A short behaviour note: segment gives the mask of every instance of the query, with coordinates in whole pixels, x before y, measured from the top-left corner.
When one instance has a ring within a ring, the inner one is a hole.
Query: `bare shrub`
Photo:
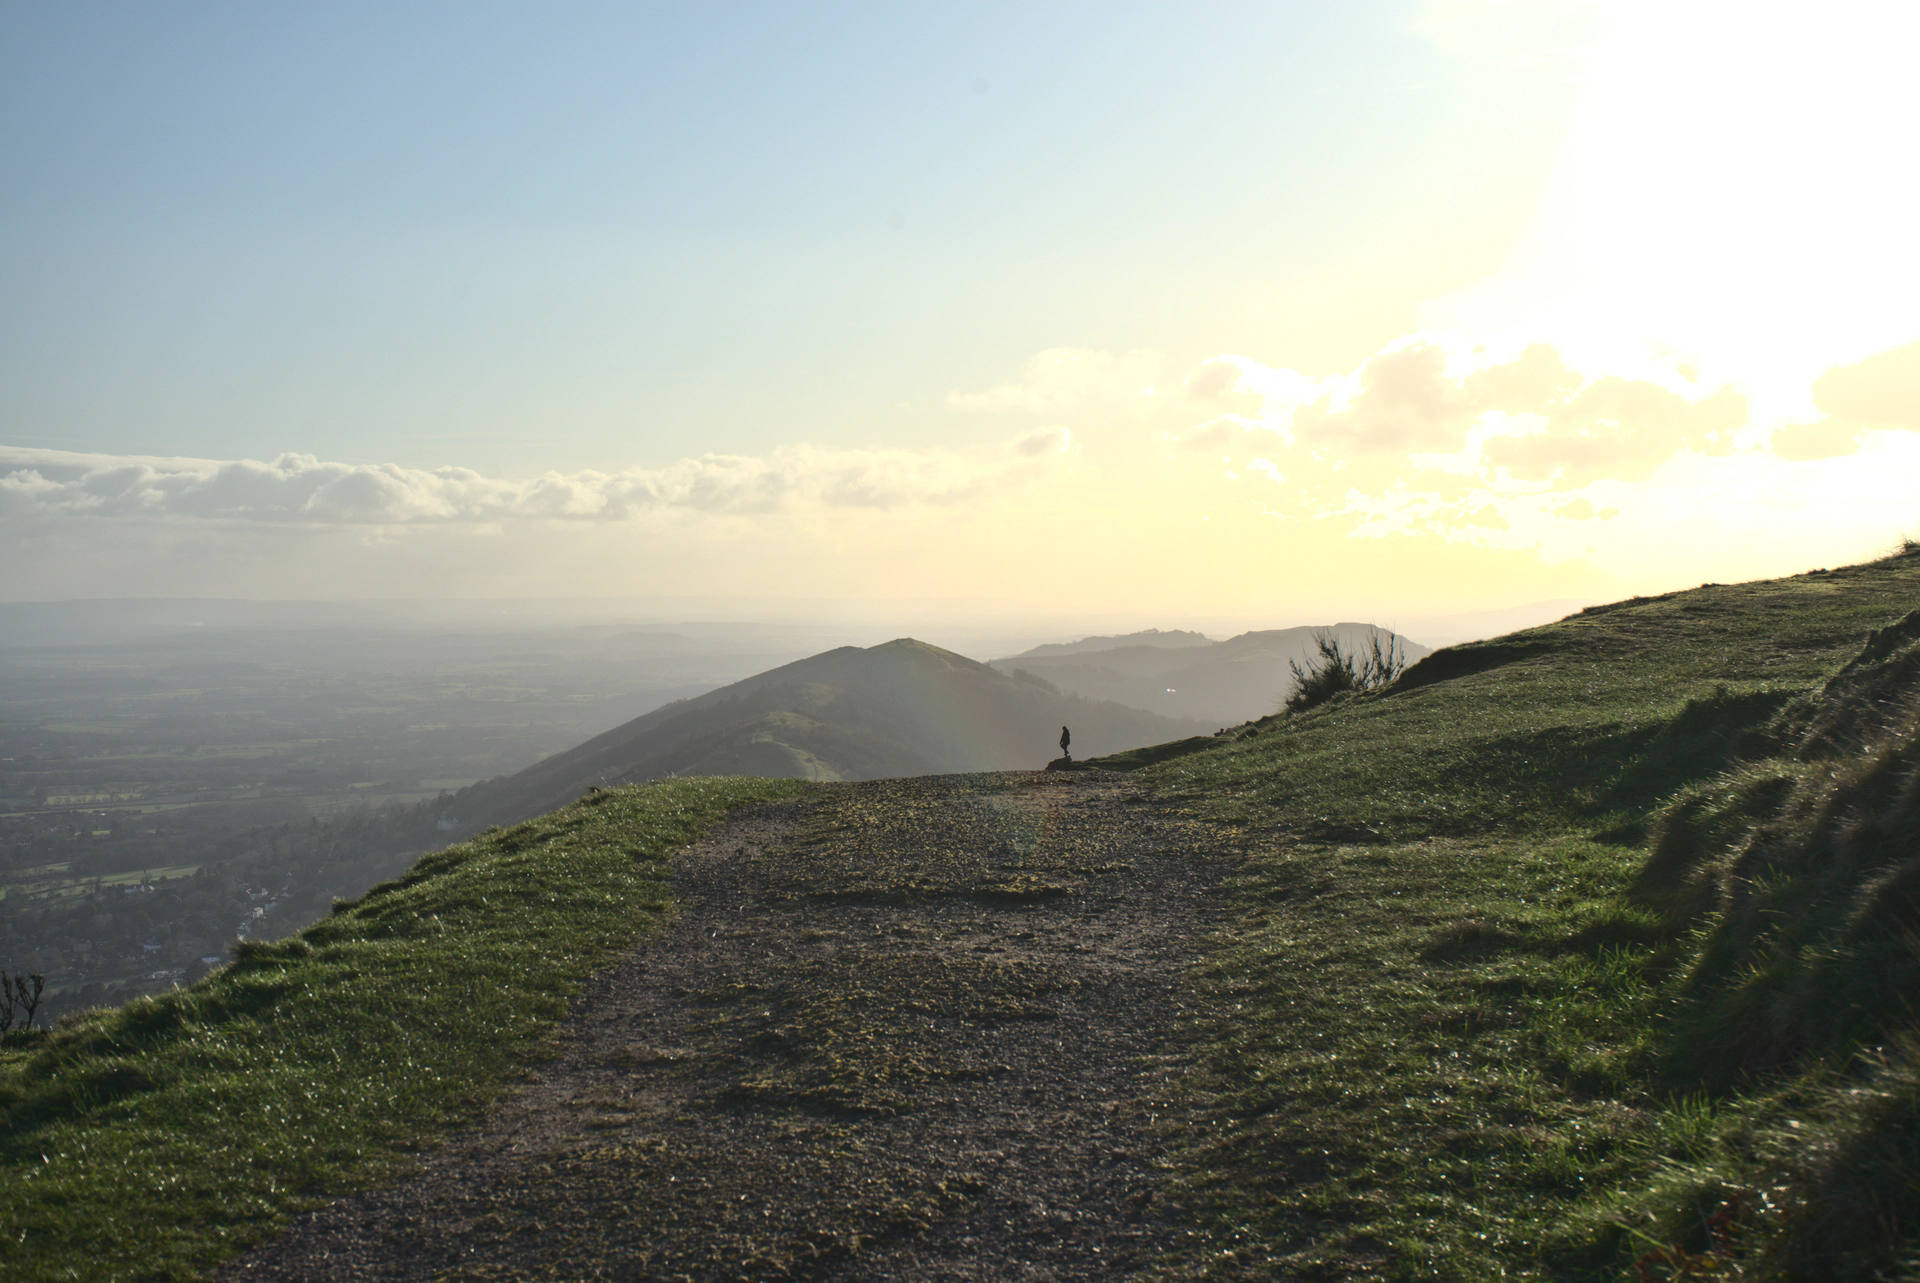
[[[12,975],[0,970],[0,1033],[4,1033],[13,1028],[17,1009],[21,1014],[21,1027],[31,1029],[44,986],[44,977],[40,974]]]
[[[1349,651],[1332,631],[1316,631],[1313,638],[1316,653],[1304,663],[1288,660],[1294,684],[1283,705],[1287,711],[1301,712],[1324,703],[1341,693],[1361,693],[1383,687],[1397,679],[1407,666],[1404,650],[1397,635],[1371,627],[1366,643]]]

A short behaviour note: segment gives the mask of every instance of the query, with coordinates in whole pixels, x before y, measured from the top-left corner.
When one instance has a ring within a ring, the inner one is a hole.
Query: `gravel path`
[[[1211,831],[1156,808],[1127,777],[1092,772],[952,776],[828,786],[798,802],[746,812],[674,863],[683,912],[581,996],[565,1032],[564,1051],[482,1125],[455,1137],[410,1177],[303,1216],[283,1238],[226,1267],[221,1279],[683,1279],[1040,1280],[1126,1277],[1170,1244],[1154,1214],[1157,1086],[1175,1064],[1190,951],[1214,922],[1224,858]]]

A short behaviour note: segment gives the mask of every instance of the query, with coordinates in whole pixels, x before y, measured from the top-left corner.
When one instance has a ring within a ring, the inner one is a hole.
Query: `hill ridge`
[[[792,776],[820,779],[857,779],[1042,765],[1054,753],[1060,725],[1068,723],[1082,752],[1106,752],[1200,729],[1200,725],[1109,702],[1078,699],[908,636],[865,648],[845,646],[797,660],[698,696],[663,706],[510,776],[470,787],[453,797],[447,809],[466,831],[528,819],[593,788],[685,774]]]

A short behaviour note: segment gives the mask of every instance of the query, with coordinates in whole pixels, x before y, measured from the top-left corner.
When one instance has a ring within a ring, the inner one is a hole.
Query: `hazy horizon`
[[[1433,643],[1474,635],[1472,623],[1420,638],[1413,620],[1523,618],[1528,603],[1582,603],[1866,560],[1920,529],[1920,252],[1909,229],[1920,87],[1905,65],[1920,13],[1885,2],[1802,7],[1596,0],[1376,0],[1348,5],[874,7],[348,4],[264,9],[204,1],[171,6],[9,6],[0,23],[0,531],[0,603],[150,596],[288,600],[608,598],[779,604],[789,620],[1003,634],[1374,621]]]
[[[1591,603],[1580,598],[1532,602],[1497,610],[1395,619],[1344,620],[1286,615],[1153,620],[1119,612],[1087,622],[1086,617],[1035,618],[981,609],[991,603],[949,603],[943,608],[915,609],[908,603],[709,598],[492,598],[278,599],[126,597],[0,603],[0,649],[129,641],[249,631],[309,632],[322,629],[397,633],[451,630],[483,634],[648,631],[735,642],[753,636],[788,649],[816,642],[820,650],[846,644],[869,646],[909,635],[981,661],[1011,657],[1034,646],[1152,631],[1191,631],[1218,641],[1249,632],[1350,623],[1373,624],[1433,647],[1498,635],[1564,617]]]

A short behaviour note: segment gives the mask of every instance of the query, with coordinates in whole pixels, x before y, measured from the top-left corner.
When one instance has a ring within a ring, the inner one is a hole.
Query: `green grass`
[[[1623,603],[1508,639],[1456,648],[1391,691],[1256,724],[1203,750],[1141,765],[1141,774],[1197,817],[1242,828],[1251,856],[1232,890],[1235,913],[1200,972],[1209,1001],[1196,1029],[1197,1064],[1174,1107],[1177,1186],[1171,1206],[1195,1226],[1192,1249],[1163,1264],[1170,1278],[1632,1278],[1637,1255],[1676,1242],[1705,1250],[1704,1219],[1784,1166],[1782,1134],[1815,1132],[1836,1114],[1856,1042],[1759,1076],[1703,1073],[1687,989],[1718,929],[1711,920],[1674,914],[1642,885],[1662,807],[1687,789],[1736,793],[1756,732],[1859,652],[1867,634],[1920,604],[1920,558],[1900,557],[1846,570]],[[1768,904],[1788,913],[1793,888],[1779,886]],[[1910,1108],[1893,1077],[1885,1110]],[[1785,1129],[1789,1111],[1816,1120]]]
[[[1162,1209],[1191,1233],[1159,1269],[1167,1278],[1627,1279],[1644,1253],[1654,1277],[1785,1278],[1900,1278],[1920,1204],[1920,1061],[1909,1031],[1920,965],[1920,851],[1920,717],[1849,740],[1920,672],[1920,623],[1866,638],[1920,604],[1920,555],[1865,566],[1615,604],[1527,633],[1439,652],[1385,691],[1112,760],[1249,854],[1230,885],[1228,922],[1202,958],[1189,1072],[1154,1112],[1167,1129],[1171,1184]],[[545,1047],[570,993],[667,911],[660,856],[735,803],[786,795],[802,784],[741,780],[674,781],[584,804],[437,856],[283,945],[262,947],[195,989],[95,1014],[0,1056],[0,1269],[18,1277],[191,1277],[319,1198],[395,1171],[442,1126],[468,1118]],[[1708,1259],[1715,1223],[1734,1225],[1740,1243]],[[1839,699],[1848,660],[1883,659]]]
[[[65,863],[17,871],[11,876],[20,879],[0,888],[0,900],[9,896],[47,900],[87,894],[96,882],[103,886],[134,886],[147,882],[190,877],[203,866],[196,864],[163,866],[113,874],[73,876]]]
[[[0,1051],[0,1273],[11,1279],[188,1279],[284,1226],[289,1214],[398,1170],[445,1125],[471,1118],[523,1067],[543,1055],[572,994],[671,911],[663,857],[695,838],[730,807],[791,796],[805,785],[789,781],[700,779],[664,782],[610,793],[422,859],[404,878],[377,888],[286,942],[243,948],[240,960],[191,988],[71,1019],[50,1035],[10,1039]]]

